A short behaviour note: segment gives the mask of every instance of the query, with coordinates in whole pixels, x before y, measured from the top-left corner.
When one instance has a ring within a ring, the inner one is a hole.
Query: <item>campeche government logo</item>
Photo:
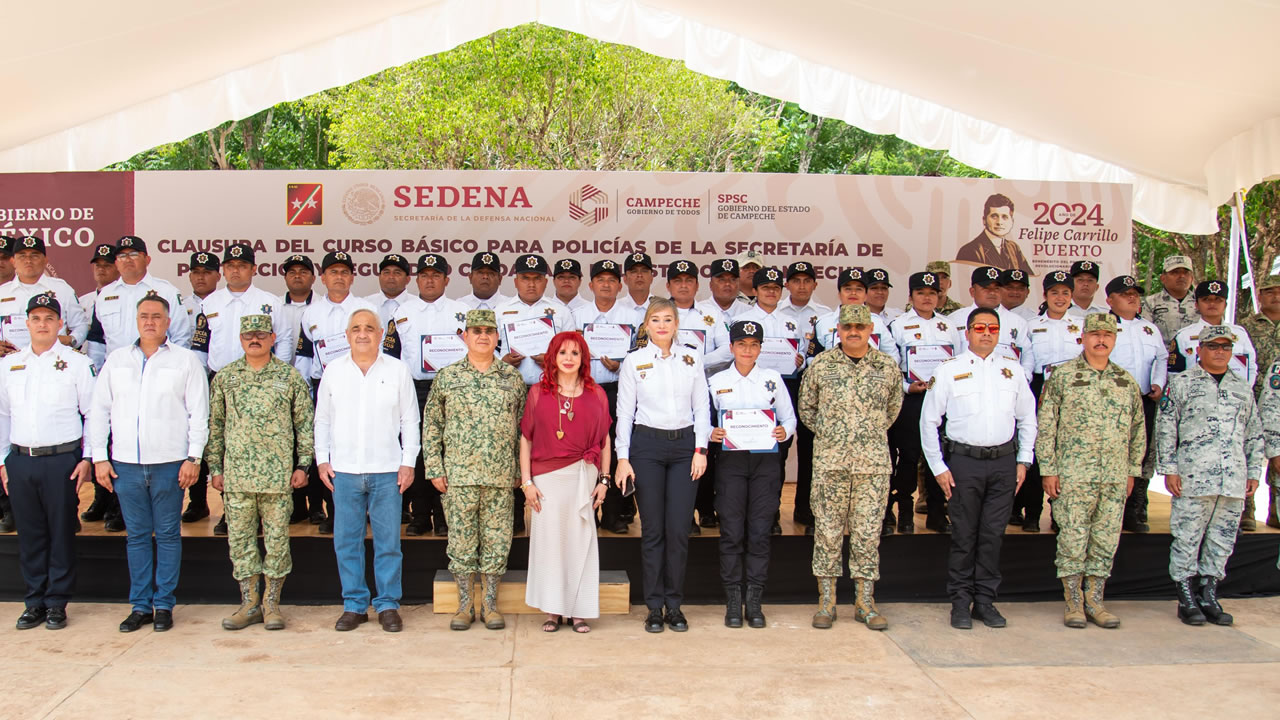
[[[591,185],[586,185],[570,194],[569,201],[569,216],[587,226],[592,226],[606,219],[609,214],[608,204],[609,200],[607,193]]]

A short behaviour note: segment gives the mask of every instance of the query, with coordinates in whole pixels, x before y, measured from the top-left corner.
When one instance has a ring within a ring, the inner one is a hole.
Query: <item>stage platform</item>
[[[916,534],[887,536],[881,539],[881,579],[877,585],[877,597],[886,602],[945,602],[945,567],[950,537],[924,530],[925,517],[916,515]],[[1150,534],[1123,533],[1108,591],[1109,597],[1140,599],[1173,598],[1173,587],[1167,575],[1169,496],[1151,491]],[[211,533],[221,509],[217,492],[210,492],[211,518],[183,526],[183,563],[179,592],[183,603],[234,603],[238,599],[225,539]],[[1019,601],[1059,599],[1062,589],[1054,574],[1055,535],[1051,532],[1046,508],[1039,534],[1008,526],[1002,553],[1002,600]],[[78,537],[79,559],[77,601],[126,602],[128,578],[124,533],[106,533],[100,523],[87,523]],[[784,486],[782,535],[773,536],[768,601],[775,603],[810,603],[817,594],[811,570],[812,539],[790,521],[795,485]],[[306,521],[291,526],[294,569],[285,592],[290,603],[323,604],[339,602],[341,594],[331,536],[322,535]],[[1225,597],[1280,595],[1280,532],[1259,523],[1259,531],[1241,534],[1221,588]],[[404,603],[431,603],[436,572],[448,566],[445,537],[402,535]],[[722,602],[718,570],[717,529],[703,529],[700,536],[691,537],[685,601],[690,604]],[[625,572],[629,578],[631,603],[642,603],[639,522],[624,536],[600,530],[600,570]],[[0,600],[21,600],[23,587],[17,560],[17,536],[0,534]],[[511,570],[527,570],[528,534],[514,538],[509,564]],[[839,587],[841,601],[852,598],[852,583],[844,578]],[[82,488],[81,509],[91,501],[92,488]],[[371,559],[371,542],[365,541]]]

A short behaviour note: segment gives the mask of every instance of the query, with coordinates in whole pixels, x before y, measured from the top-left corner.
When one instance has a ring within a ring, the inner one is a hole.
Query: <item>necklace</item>
[[[573,399],[564,396],[557,392],[557,397],[561,399],[561,402],[558,415],[558,428],[556,432],[557,439],[563,439],[564,435],[563,426],[563,422],[566,416],[571,423],[574,418],[574,404]]]

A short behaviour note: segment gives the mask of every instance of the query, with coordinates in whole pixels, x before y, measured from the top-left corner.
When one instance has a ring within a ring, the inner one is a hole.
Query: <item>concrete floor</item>
[[[643,609],[598,620],[591,634],[540,633],[541,616],[509,617],[507,630],[454,632],[427,606],[404,608],[405,632],[384,634],[374,621],[349,634],[331,630],[340,608],[289,606],[290,629],[270,634],[258,626],[234,633],[219,629],[228,606],[180,606],[172,632],[120,634],[115,628],[128,612],[125,606],[72,604],[68,629],[15,631],[10,624],[21,612],[20,604],[1,603],[0,718],[373,718],[441,717],[458,718],[819,718],[856,717],[895,718],[1145,718],[1165,715],[1269,717],[1280,702],[1280,598],[1228,601],[1236,627],[1184,627],[1175,619],[1173,602],[1116,602],[1111,607],[1125,622],[1119,630],[1066,630],[1058,603],[1002,604],[1008,629],[959,632],[948,628],[946,606],[919,604],[884,605],[890,631],[876,634],[853,622],[851,606],[843,605],[834,630],[810,629],[811,606],[768,606],[769,629],[724,629],[719,606],[688,606],[689,633],[643,633]]]

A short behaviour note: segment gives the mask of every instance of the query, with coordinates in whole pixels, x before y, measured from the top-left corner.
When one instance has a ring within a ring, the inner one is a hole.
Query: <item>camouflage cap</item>
[[[839,314],[839,325],[853,324],[871,325],[872,321],[870,309],[865,305],[842,305]]]
[[[1091,313],[1086,316],[1083,327],[1083,332],[1106,331],[1114,333],[1117,332],[1118,326],[1116,316],[1108,312],[1109,313]]]
[[[260,314],[242,316],[240,320],[240,333],[263,332],[272,332],[273,329],[270,315]]]
[[[1268,275],[1260,280],[1257,289],[1260,291],[1275,288],[1280,288],[1280,275]]]
[[[1225,339],[1234,344],[1235,340],[1235,336],[1230,326],[1224,325],[1212,325],[1206,327],[1199,332],[1198,339],[1198,344],[1202,345],[1215,340]]]
[[[467,328],[476,327],[487,327],[498,328],[494,311],[482,309],[474,309],[467,312],[465,323]]]
[[[1163,272],[1169,272],[1175,269],[1182,268],[1194,273],[1194,268],[1191,259],[1184,255],[1171,255],[1163,259],[1162,268]]]
[[[930,273],[951,275],[951,267],[949,261],[939,260],[928,262],[925,268],[925,272],[930,272]]]

